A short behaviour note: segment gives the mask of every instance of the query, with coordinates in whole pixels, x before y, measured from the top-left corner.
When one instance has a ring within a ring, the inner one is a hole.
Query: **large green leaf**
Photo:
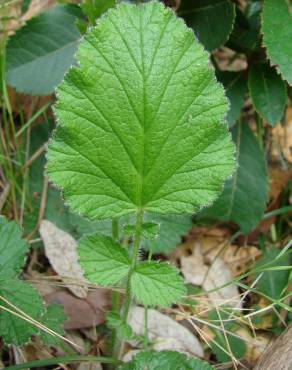
[[[268,296],[273,300],[277,300],[281,297],[283,289],[287,286],[290,273],[289,269],[277,270],[280,266],[291,266],[291,255],[288,253],[277,259],[276,259],[281,251],[275,247],[266,250],[260,260],[257,262],[256,267],[261,269],[262,265],[265,270],[264,265],[269,264],[269,270],[262,272],[258,272],[255,278],[257,278],[261,275],[257,283],[256,288],[261,292]]]
[[[1,276],[0,283],[0,305],[23,316],[24,314],[31,318],[40,322],[41,315],[43,311],[43,304],[36,290],[23,281],[3,278]],[[37,328],[26,320],[15,315],[0,308],[0,335],[4,340],[6,344],[22,345],[30,339],[31,335],[37,333]],[[23,312],[22,314],[13,307],[5,302],[3,298]]]
[[[223,181],[234,169],[233,146],[223,120],[227,107],[223,89],[214,79],[214,71],[209,67],[208,55],[194,38],[193,34],[173,12],[155,1],[140,5],[121,4],[115,9],[110,10],[86,36],[79,49],[77,57],[80,67],[72,67],[57,91],[59,99],[56,108],[59,124],[49,148],[47,172],[52,180],[64,190],[65,199],[73,210],[94,219],[111,218],[134,212],[139,209],[161,213],[192,213],[204,205],[209,204],[220,194]]]
[[[210,370],[215,369],[206,362],[199,359],[189,358],[185,355],[181,353],[173,351],[165,351],[157,352],[150,350],[139,353],[136,355],[132,361],[121,366],[118,370],[163,370],[204,370]]]
[[[130,268],[130,261],[126,249],[121,246],[110,237],[97,234],[85,236],[80,240],[78,246],[79,262],[85,273],[86,278],[92,282],[104,286],[117,284],[126,276]]]
[[[244,104],[245,96],[247,89],[247,83],[243,73],[238,72],[216,71],[216,76],[220,82],[222,82],[225,88],[226,94],[230,102],[230,106],[226,118],[228,123],[230,127],[236,124],[236,122],[240,116],[241,110]]]
[[[149,214],[144,217],[154,221],[160,225],[158,238],[154,240],[145,240],[143,243],[143,247],[148,250],[150,250],[154,253],[158,253],[167,254],[171,252],[181,241],[181,237],[187,233],[191,229],[192,225],[192,221],[190,215],[169,215]]]
[[[22,239],[22,233],[20,227],[14,222],[8,222],[4,217],[0,217],[0,276],[7,278],[11,278],[18,275],[25,262],[25,257],[27,252],[29,248],[28,243]]]
[[[237,154],[238,166],[233,178],[227,181],[222,194],[216,202],[209,208],[202,211],[200,217],[210,219],[219,219],[225,221],[231,221],[237,223],[241,228],[244,233],[248,233],[254,228],[261,219],[263,215],[268,197],[267,195],[268,189],[268,181],[264,156],[254,135],[246,124],[239,124],[234,128],[233,133],[234,139],[237,145]]]
[[[224,44],[227,40],[232,29],[235,16],[235,5],[229,0],[182,0],[181,5],[179,9],[178,14],[183,17],[188,25],[193,28],[197,37],[208,50],[213,50]]]
[[[178,274],[177,270],[173,267],[166,263],[160,263],[152,261],[150,262],[146,262],[139,263],[135,268],[131,280],[131,287],[137,302],[147,306],[153,306],[157,305],[162,306],[168,306],[177,301],[187,292],[182,278]]]
[[[65,72],[74,61],[74,55],[81,36],[75,24],[76,16],[80,14],[80,10],[75,6],[71,5],[69,6],[57,6],[39,16],[32,19],[23,27],[17,31],[15,35],[10,38],[7,47],[7,82],[18,91],[36,95],[44,95],[52,93],[57,85],[62,81]]]
[[[275,69],[267,65],[258,65],[254,64],[249,72],[249,79],[248,81],[249,89],[253,104],[257,112],[272,126],[278,122],[282,118],[287,99],[286,85],[279,74],[277,73]]]
[[[274,66],[275,64],[288,83],[292,85],[292,67],[291,63],[292,55],[292,5],[290,0],[265,0],[264,2],[262,22],[263,43],[267,50],[268,56]]]

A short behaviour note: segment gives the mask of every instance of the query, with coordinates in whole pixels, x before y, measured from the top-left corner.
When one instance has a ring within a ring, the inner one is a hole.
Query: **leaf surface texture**
[[[223,120],[227,109],[227,102],[222,87],[216,82],[213,71],[209,66],[208,55],[194,38],[192,31],[168,9],[156,2],[138,5],[121,4],[108,12],[86,36],[79,49],[77,56],[79,67],[73,67],[66,76],[65,80],[58,88],[58,102],[56,108],[59,124],[49,148],[47,172],[52,180],[63,189],[65,198],[73,210],[93,219],[111,218],[134,212],[139,209],[161,213],[191,213],[214,200],[220,192],[223,180],[230,175],[234,167],[233,146]]]
[[[105,286],[118,284],[127,274],[130,267],[130,261],[126,249],[121,246],[110,237],[102,235],[97,234],[93,235],[88,235],[83,237],[80,241],[78,246],[79,262],[85,273],[85,277],[90,281]]]
[[[131,280],[131,285],[133,293],[138,303],[148,306],[153,306],[157,305],[162,306],[168,306],[172,303],[178,301],[186,292],[183,280],[178,274],[177,270],[173,267],[166,263],[159,263],[152,261],[150,262],[142,262],[135,267]]]

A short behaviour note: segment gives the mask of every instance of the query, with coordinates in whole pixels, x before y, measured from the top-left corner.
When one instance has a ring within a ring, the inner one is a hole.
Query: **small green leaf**
[[[186,292],[183,279],[178,275],[178,271],[173,267],[166,263],[160,263],[152,261],[150,262],[142,262],[135,267],[131,280],[131,287],[137,302],[147,306],[168,306],[181,299]]]
[[[77,6],[70,5],[64,6],[59,5],[28,21],[26,25],[18,30],[9,40],[7,46],[7,83],[14,87],[17,91],[28,93],[34,95],[44,95],[52,93],[57,85],[62,81],[65,72],[74,61],[74,55],[81,36],[75,24],[78,15],[80,15],[80,11]]]
[[[166,351],[156,352],[152,350],[148,350],[140,353],[136,355],[132,361],[121,366],[118,370],[163,370],[204,370],[210,370],[215,369],[206,362],[199,359],[189,358],[185,355],[181,353],[173,351]]]
[[[287,100],[287,96],[286,85],[274,68],[272,68],[267,65],[253,65],[249,73],[248,85],[253,104],[256,110],[271,126],[280,121],[283,116],[285,107]]]
[[[82,10],[87,16],[91,24],[96,24],[95,23],[99,17],[109,9],[115,6],[116,0],[83,0],[82,4],[80,5]]]
[[[159,234],[159,231],[160,225],[154,222],[146,222],[142,224],[141,228],[141,232],[142,236],[144,239],[153,240],[157,238]],[[133,236],[135,233],[135,225],[133,224],[129,224],[124,226],[124,231],[125,235]]]
[[[133,333],[132,329],[121,317],[117,312],[108,312],[107,315],[107,322],[109,326],[109,327],[113,328],[117,331],[118,337],[127,340],[131,339],[133,337]]]
[[[56,304],[52,304],[48,306],[46,311],[42,317],[41,321],[42,325],[43,325],[52,330],[58,334],[63,336],[65,333],[62,327],[63,323],[65,322],[67,318],[64,312],[63,306]],[[55,346],[59,345],[63,341],[59,337],[55,336],[44,331],[40,330],[38,335],[43,342],[44,343],[50,346]]]
[[[238,166],[233,178],[227,181],[222,194],[213,206],[202,211],[199,217],[214,220],[218,219],[224,221],[231,221],[237,223],[245,234],[248,234],[251,230],[257,226],[258,222],[262,219],[268,198],[268,181],[264,156],[254,135],[247,124],[238,124],[233,130],[233,136],[237,146],[237,154]]]
[[[265,0],[263,8],[262,23],[263,43],[267,50],[268,57],[273,65],[277,66],[283,77],[287,80],[290,85],[292,84],[292,67],[291,63],[292,57],[292,8],[291,1],[287,0]]]
[[[13,305],[30,317],[35,320],[40,321],[44,309],[42,300],[40,298],[36,290],[28,284],[20,280],[7,279],[1,277],[0,282],[0,305],[17,313],[23,315],[14,308],[6,303],[3,298],[10,302]],[[6,344],[10,344],[21,345],[29,341],[32,335],[37,333],[38,329],[27,321],[19,317],[0,308],[0,336],[2,336]]]
[[[181,5],[177,13],[184,18],[188,26],[192,27],[194,30],[196,35],[201,43],[210,51],[214,50],[226,42],[232,29],[235,16],[235,6],[231,1],[227,0],[182,0]]]
[[[286,270],[270,270],[263,272],[257,273],[255,279],[261,275],[262,275],[259,279],[256,286],[257,290],[258,290],[271,298],[271,300],[275,300],[280,298],[282,294],[283,289],[287,286],[290,272],[287,268]],[[273,261],[275,262],[273,264],[269,265],[269,269],[274,267],[285,266],[291,266],[291,256],[289,253],[284,255],[275,261],[281,250],[275,247],[271,248],[266,250],[263,255],[257,263],[256,266],[258,268]]]
[[[247,83],[243,73],[223,71],[217,71],[216,76],[220,82],[222,82],[225,88],[226,94],[230,102],[230,107],[227,113],[226,118],[230,128],[237,123],[236,122],[240,116],[241,110],[244,104],[245,99],[245,95],[247,91]]]
[[[28,252],[29,246],[27,242],[22,238],[22,233],[20,228],[14,221],[8,222],[2,215],[0,218],[0,276],[7,278],[16,277],[20,272],[22,267],[24,266],[26,254]]]
[[[234,170],[233,146],[226,127],[223,122],[227,107],[227,102],[222,87],[214,80],[214,71],[210,68],[208,55],[194,38],[193,34],[173,12],[156,1],[143,4],[135,5],[123,3],[112,9],[88,32],[80,46],[77,57],[79,66],[71,68],[58,90],[59,99],[56,108],[59,123],[49,147],[47,172],[53,182],[63,189],[65,199],[74,211],[93,219],[106,219],[137,212],[138,209],[165,214],[172,213],[192,213],[215,200],[222,189],[222,183]],[[175,94],[180,90],[179,99]]]
[[[191,229],[192,225],[192,221],[190,215],[168,215],[150,214],[146,214],[145,218],[154,221],[160,225],[159,235],[157,239],[151,241],[145,240],[143,246],[145,249],[150,250],[154,253],[168,254],[175,249],[177,245],[181,242],[181,237],[187,233]]]
[[[79,262],[85,273],[86,278],[93,283],[103,285],[101,286],[115,285],[121,281],[128,273],[130,266],[130,261],[126,250],[110,237],[97,234],[84,236],[79,242],[78,245]]]

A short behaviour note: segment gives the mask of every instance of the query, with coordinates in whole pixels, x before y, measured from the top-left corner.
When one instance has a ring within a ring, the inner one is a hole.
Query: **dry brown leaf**
[[[91,327],[99,325],[105,322],[105,312],[110,309],[110,291],[103,289],[97,289],[89,292],[87,298],[88,299],[81,299],[74,296],[64,289],[59,289],[44,298],[47,303],[61,304],[64,308],[65,313],[68,319],[64,324],[64,329],[78,329]]]
[[[181,256],[180,261],[181,265],[181,269],[186,281],[187,282],[196,285],[202,285],[205,276],[207,272],[208,268],[204,263],[203,256],[201,251],[200,244],[195,244],[193,247],[193,253],[189,256]]]
[[[260,334],[256,336],[256,338],[255,339],[247,329],[243,327],[237,330],[236,331],[237,336],[238,335],[245,340],[246,347],[247,349],[244,357],[248,362],[249,364],[254,365],[263,353],[267,347],[270,341],[270,337],[266,334]]]
[[[238,246],[229,244],[230,235],[228,230],[224,228],[212,227],[197,227],[192,230],[190,234],[189,241],[183,244],[172,254],[171,258],[173,263],[180,263],[184,269],[186,274],[189,267],[189,273],[194,273],[194,269],[198,269],[199,274],[203,272],[205,269],[202,265],[202,258],[200,252],[203,256],[203,262],[209,264],[216,256],[220,257],[230,270],[234,277],[246,271],[252,261],[253,263],[261,254],[258,248],[254,246]],[[201,278],[192,276],[192,278],[196,280]],[[193,284],[200,285],[200,283],[193,282]],[[193,257],[188,259],[187,257]]]
[[[49,260],[52,267],[61,277],[72,279],[77,284],[70,284],[65,282],[67,287],[79,298],[86,298],[87,294],[86,281],[84,277],[80,266],[78,262],[77,247],[77,243],[71,235],[55,226],[52,222],[46,220],[42,220],[39,231],[42,239],[44,243],[46,256]]]
[[[271,129],[272,134],[272,138],[271,153],[272,157],[276,160],[280,159],[282,154],[286,160],[290,163],[292,163],[292,108],[291,106],[286,109],[285,117],[285,121],[283,125],[279,123]]]
[[[232,284],[232,283],[227,286],[221,288],[221,286],[231,282],[232,278],[231,272],[227,266],[222,259],[218,258],[212,262],[202,286],[204,290],[208,292],[212,290],[217,289],[216,291],[209,292],[208,295],[210,299],[215,305],[222,304],[226,304],[230,306],[239,308],[241,307],[239,291],[236,285]]]
[[[180,260],[181,264],[181,270],[187,282],[196,285],[201,285],[205,291],[210,291],[219,288],[220,289],[208,293],[208,296],[214,305],[225,303],[234,307],[240,307],[240,300],[238,288],[233,284],[220,288],[221,287],[232,280],[232,274],[229,268],[221,258],[215,258],[216,254],[210,252],[214,250],[211,248],[209,255],[204,257],[211,265],[209,267],[205,262],[201,250],[202,243],[196,242],[192,246],[192,254],[189,256],[181,256]]]
[[[193,250],[193,244],[196,243],[200,244],[201,251],[204,256],[207,255],[213,251],[217,251],[227,242],[230,237],[230,233],[228,229],[224,228],[212,227],[196,227],[189,232],[189,236],[186,243],[183,244],[172,253],[170,257],[174,263],[176,259],[180,259],[180,257],[192,254]]]
[[[32,18],[47,10],[56,4],[56,0],[31,0],[29,6],[27,10],[24,14],[21,14],[21,9],[22,1],[7,1],[6,4],[0,4],[0,11],[2,18],[8,19],[8,22],[5,23],[0,21],[0,30],[3,34],[3,29],[10,36],[15,33],[16,30],[24,26],[27,21]],[[0,34],[0,40],[1,38],[1,32]]]
[[[199,341],[189,330],[172,319],[168,316],[163,314],[156,310],[152,309],[148,309],[148,331],[149,339],[155,343],[152,346],[153,349],[158,351],[165,350],[173,350],[194,356],[203,357],[203,349]],[[131,308],[128,321],[133,330],[136,335],[143,335],[145,327],[144,322],[144,308],[140,307]]]
[[[14,30],[20,27],[21,23],[19,20],[21,13],[21,2],[19,1],[0,1],[0,42],[6,35],[10,35],[13,34]]]
[[[239,71],[246,70],[248,66],[246,58],[243,54],[240,55],[235,58],[236,54],[236,52],[226,47],[222,47],[218,49],[211,55],[213,55],[220,70],[235,71]]]
[[[269,170],[269,195],[270,203],[275,202],[278,198],[286,186],[289,180],[292,179],[292,169],[286,170],[284,170],[278,167],[270,167]]]
[[[247,269],[251,263],[256,261],[257,258],[261,256],[261,251],[257,247],[253,246],[241,246],[239,247],[235,245],[229,245],[222,254],[221,258],[225,263],[228,267],[234,277],[243,274]]]

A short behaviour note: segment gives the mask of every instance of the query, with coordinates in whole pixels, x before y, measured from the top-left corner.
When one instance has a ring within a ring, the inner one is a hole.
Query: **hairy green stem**
[[[144,334],[145,348],[146,346],[145,350],[147,348],[149,344],[149,340],[148,325],[148,308],[146,305],[144,308]]]
[[[132,301],[131,282],[131,278],[135,267],[137,263],[138,257],[142,231],[143,213],[144,213],[142,209],[140,209],[137,214],[135,230],[134,243],[131,261],[131,264],[127,279],[126,290],[124,302],[122,312],[122,317],[125,322],[127,321],[130,306]]]
[[[122,305],[121,315],[124,322],[127,322],[128,315],[130,307],[132,302],[131,279],[133,272],[138,260],[139,250],[141,238],[143,217],[144,212],[141,208],[137,213],[136,222],[135,228],[134,243],[131,260],[131,264],[127,279],[126,285],[126,289],[123,306]],[[123,350],[124,342],[122,342],[121,345],[116,345],[114,353],[114,358],[119,358],[119,357]]]
[[[127,278],[126,287],[126,291],[123,306],[122,305],[121,315],[124,322],[127,322],[128,315],[129,311],[132,301],[131,282],[131,278],[135,267],[137,263],[141,238],[142,228],[143,217],[144,211],[140,209],[137,213],[135,232],[134,239],[134,244],[132,253],[131,264],[129,272]],[[120,343],[115,336],[115,338],[112,337],[112,354],[114,358],[118,358],[123,348],[123,343],[124,342]],[[113,231],[114,229],[114,223],[113,225]],[[116,342],[113,342],[113,338],[114,340]]]
[[[144,334],[145,344],[145,348],[147,348],[149,344],[149,340],[148,325],[148,308],[146,305],[144,308]],[[148,261],[151,261],[152,257],[152,254],[153,252],[151,247],[148,256]]]

